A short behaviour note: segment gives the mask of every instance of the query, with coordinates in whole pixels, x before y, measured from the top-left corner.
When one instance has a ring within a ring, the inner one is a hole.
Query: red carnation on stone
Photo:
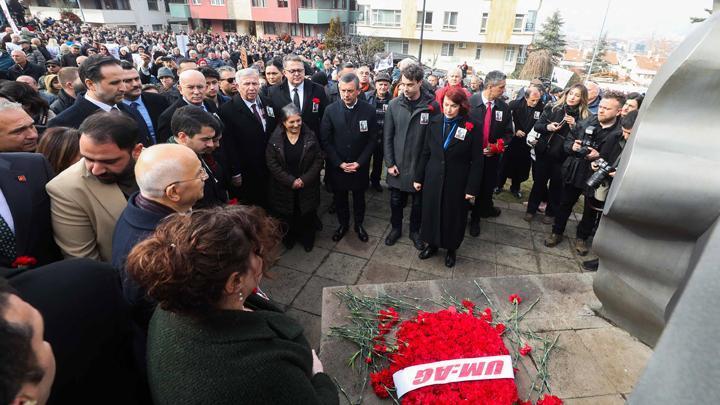
[[[471,122],[467,122],[465,125],[466,130],[469,131],[473,131],[471,130],[475,127],[474,126]]]
[[[519,351],[522,356],[526,356],[532,351],[532,347],[527,344],[524,345]]]
[[[561,405],[563,404],[562,400],[557,397],[557,396],[545,394],[545,396],[535,404],[538,405]]]
[[[499,323],[495,325],[495,329],[498,333],[498,334],[502,335],[506,329],[505,325],[501,323]]]
[[[491,308],[486,308],[481,314],[480,319],[488,322],[492,322],[492,312]]]
[[[472,314],[474,310],[475,304],[471,301],[466,299],[462,301],[462,306],[466,308],[468,311],[468,312]]]
[[[37,263],[37,259],[31,256],[19,256],[12,262],[11,267],[14,268],[25,268],[36,265]]]
[[[517,294],[513,294],[509,296],[509,302],[516,304],[520,304],[522,302],[522,298]]]
[[[320,99],[316,97],[312,99],[312,101],[314,104],[318,104],[320,103]]]

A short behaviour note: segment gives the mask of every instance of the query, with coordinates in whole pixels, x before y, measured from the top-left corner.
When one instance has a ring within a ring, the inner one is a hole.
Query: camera
[[[586,182],[587,187],[594,189],[598,187],[609,175],[609,174],[617,169],[604,159],[600,158],[594,162],[598,166],[597,171],[594,172]]]
[[[596,126],[588,126],[585,131],[585,135],[581,142],[581,146],[577,153],[580,157],[586,157],[590,152],[590,148],[594,149],[598,149],[597,143],[595,140],[595,136]]]

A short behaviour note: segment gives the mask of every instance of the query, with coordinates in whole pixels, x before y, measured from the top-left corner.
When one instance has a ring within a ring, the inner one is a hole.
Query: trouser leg
[[[553,233],[562,235],[564,233],[567,222],[572,212],[573,207],[578,200],[583,190],[567,184],[563,188],[562,198],[559,209],[555,216],[555,220],[553,226]]]
[[[391,212],[391,227],[398,229],[402,229],[403,211],[406,205],[407,201],[408,193],[403,192],[395,188],[391,188],[390,198]]]
[[[336,212],[339,224],[342,226],[349,227],[349,222],[350,214],[349,210],[348,191],[334,191],[334,201],[336,205]]]
[[[413,195],[410,218],[410,231],[411,233],[420,231],[422,216],[422,192],[416,192],[411,194]]]
[[[352,190],[353,202],[353,216],[355,225],[362,225],[364,220],[365,212],[365,190]]]
[[[593,198],[587,197],[586,195],[585,200],[582,218],[578,225],[576,233],[576,238],[586,240],[591,236],[594,228],[600,217],[602,212],[593,208],[600,206],[599,202]]]
[[[373,153],[372,158],[372,171],[370,177],[370,181],[374,184],[379,184],[381,176],[383,169],[383,147],[382,143],[378,143]]]
[[[533,164],[533,185],[528,200],[527,212],[532,214],[536,213],[540,204],[543,200],[543,197],[547,195],[547,183],[549,179],[549,166],[546,161],[539,159]]]
[[[548,203],[546,210],[546,215],[551,216],[555,216],[560,206],[563,194],[563,189],[564,185],[562,177],[562,164],[558,162],[550,162],[549,168],[549,184],[547,201]]]

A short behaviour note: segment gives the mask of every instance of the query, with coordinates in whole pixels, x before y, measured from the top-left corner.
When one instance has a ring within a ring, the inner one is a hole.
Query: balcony
[[[191,17],[188,4],[183,3],[170,3],[169,6],[170,12],[170,16],[175,18],[179,18],[186,19]]]
[[[306,8],[299,8],[298,11],[299,23],[306,24],[328,24],[332,18],[339,18],[342,23],[348,22],[348,14],[350,17],[350,22],[356,22],[359,12],[355,11],[349,11],[345,9],[328,9]]]
[[[83,12],[85,17],[85,23],[96,24],[136,25],[138,23],[135,14],[132,10],[115,10],[93,9],[84,8],[82,14],[78,8],[72,8],[71,11],[82,18]],[[30,12],[34,15],[40,14],[43,18],[48,17],[52,17],[59,20],[60,15],[59,8],[53,7],[30,6]]]

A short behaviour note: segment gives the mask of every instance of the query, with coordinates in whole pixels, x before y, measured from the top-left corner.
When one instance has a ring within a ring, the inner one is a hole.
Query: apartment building
[[[518,63],[524,63],[527,46],[531,43],[536,27],[536,18],[540,0],[426,0],[424,18],[422,13],[423,0],[357,0],[358,14],[355,29],[358,35],[377,37],[384,41],[386,51],[417,55],[419,50],[421,25],[424,25],[422,63],[442,69],[451,69],[465,62],[475,70],[486,73],[492,70],[499,70],[509,73],[513,71]]]

